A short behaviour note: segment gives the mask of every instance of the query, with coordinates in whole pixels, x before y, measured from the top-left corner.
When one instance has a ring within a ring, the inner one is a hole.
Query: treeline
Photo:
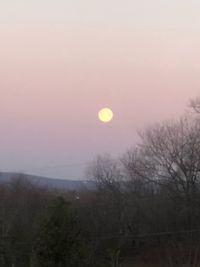
[[[83,190],[79,192],[71,192],[50,189],[31,184],[23,177],[16,177],[9,183],[0,185],[0,267],[93,267],[164,266],[184,266],[191,267],[200,266],[200,126],[199,116],[200,110],[200,102],[198,99],[191,102],[191,112],[178,120],[157,124],[146,129],[140,133],[141,143],[129,150],[117,160],[112,158],[108,155],[100,156],[88,167],[87,178],[93,180],[97,187],[93,190]]]

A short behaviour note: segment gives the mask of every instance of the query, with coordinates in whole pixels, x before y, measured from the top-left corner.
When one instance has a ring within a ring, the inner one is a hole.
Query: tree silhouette
[[[69,203],[65,201],[63,197],[57,197],[53,204],[49,209],[44,219],[41,224],[39,231],[38,238],[36,242],[34,251],[35,257],[33,266],[44,267],[75,267],[84,266],[83,253],[83,249],[81,245],[80,232],[78,224],[77,218]]]

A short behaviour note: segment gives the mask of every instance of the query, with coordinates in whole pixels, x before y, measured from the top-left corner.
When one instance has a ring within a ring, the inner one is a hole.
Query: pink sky
[[[163,1],[159,0],[113,1],[66,0],[54,1],[41,0],[29,1],[22,0],[16,1],[8,0],[0,3],[0,116],[1,127],[0,138],[1,147],[0,160],[0,169],[8,171],[23,171],[55,177],[80,178],[82,170],[96,155],[107,152],[118,156],[137,141],[137,130],[152,123],[176,117],[184,112],[190,98],[200,95],[200,2],[196,0],[186,1],[173,0]],[[108,105],[113,109],[115,116],[112,123],[104,125],[97,120],[97,113],[100,108]]]

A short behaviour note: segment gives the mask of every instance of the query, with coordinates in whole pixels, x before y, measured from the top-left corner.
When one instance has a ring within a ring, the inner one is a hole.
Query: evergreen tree
[[[38,237],[35,245],[34,252],[34,257],[33,261],[35,266],[42,267],[75,267],[84,266],[83,247],[81,244],[80,232],[78,224],[77,218],[69,203],[65,201],[62,197],[57,197],[52,206],[48,210],[47,214],[41,224],[39,231]]]

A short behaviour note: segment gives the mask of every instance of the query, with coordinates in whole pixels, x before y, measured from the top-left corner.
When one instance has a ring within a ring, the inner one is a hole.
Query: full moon
[[[104,108],[100,110],[98,114],[99,120],[105,123],[106,123],[110,122],[113,118],[114,114],[113,116],[113,111],[109,108]]]

